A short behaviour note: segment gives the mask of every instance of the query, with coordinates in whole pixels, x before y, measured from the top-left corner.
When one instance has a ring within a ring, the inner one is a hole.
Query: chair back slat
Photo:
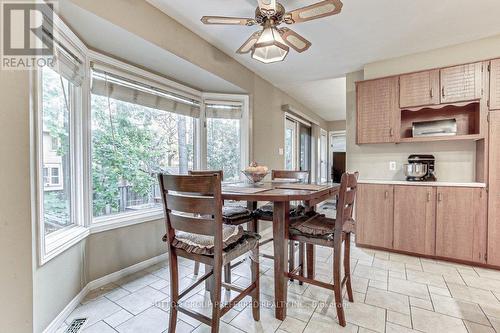
[[[279,179],[288,179],[297,180],[301,182],[308,183],[309,183],[310,179],[309,175],[310,175],[309,171],[291,170],[272,170],[272,180]]]
[[[168,210],[171,211],[187,213],[210,215],[215,215],[214,197],[183,195],[168,193],[166,195],[166,199],[168,203]]]
[[[159,180],[166,218],[167,238],[170,245],[175,237],[175,230],[183,231],[203,235],[214,236],[216,243],[222,244],[222,207],[221,184],[220,174],[215,173],[204,175],[159,175]]]
[[[342,175],[341,182],[337,204],[337,211],[336,224],[335,229],[339,231],[343,228],[344,224],[349,221],[352,221],[353,209],[355,201],[357,189],[357,180],[359,175],[358,172],[352,173],[345,173]]]
[[[191,175],[206,175],[219,174],[221,180],[223,180],[223,170],[190,170],[189,173]]]
[[[180,215],[173,213],[169,214],[170,223],[171,227],[176,230],[204,235],[213,236],[214,230],[214,219],[204,218],[196,218],[192,216]]]
[[[159,175],[163,178],[165,189],[169,191],[181,192],[190,193],[197,193],[203,195],[214,195],[214,188],[216,184],[216,179],[213,177],[196,176],[184,175],[176,175],[175,177],[171,177],[174,175]]]

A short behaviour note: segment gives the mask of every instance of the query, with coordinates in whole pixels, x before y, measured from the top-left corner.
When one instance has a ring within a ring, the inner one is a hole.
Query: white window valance
[[[243,103],[234,101],[219,101],[205,100],[204,105],[205,103],[205,110],[207,118],[232,119],[242,119],[242,113]]]

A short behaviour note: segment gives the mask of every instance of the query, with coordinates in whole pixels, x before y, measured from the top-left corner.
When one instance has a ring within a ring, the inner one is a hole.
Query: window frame
[[[251,128],[249,100],[249,96],[242,94],[233,94],[211,93],[206,92],[202,94],[202,106],[200,118],[200,122],[204,126],[200,126],[200,154],[201,162],[200,169],[207,169],[207,157],[208,159],[207,150],[207,120],[205,106],[206,101],[225,103],[236,102],[242,104],[242,116],[240,122],[240,165],[242,169],[249,165],[250,161],[250,138]],[[244,175],[240,173],[240,181],[245,179]]]

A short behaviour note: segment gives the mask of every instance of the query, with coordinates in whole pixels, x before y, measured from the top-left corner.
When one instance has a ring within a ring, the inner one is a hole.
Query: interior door
[[[325,183],[328,179],[328,138],[327,133],[325,130],[321,130],[320,139],[320,181]]]

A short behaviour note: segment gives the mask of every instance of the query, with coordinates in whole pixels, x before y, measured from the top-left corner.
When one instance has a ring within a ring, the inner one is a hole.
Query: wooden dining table
[[[222,200],[246,201],[249,208],[253,210],[257,208],[257,202],[270,202],[274,205],[272,227],[273,231],[274,253],[275,315],[277,319],[282,320],[286,319],[287,291],[287,287],[288,279],[286,275],[288,267],[288,230],[290,202],[295,201],[303,201],[307,210],[315,210],[316,205],[326,200],[338,195],[340,184],[334,183],[321,183],[305,184],[282,181],[272,181],[256,184],[252,184],[241,182],[223,184],[222,191]],[[306,251],[309,265],[306,268],[306,276],[310,278],[314,278],[314,245],[306,244]]]

